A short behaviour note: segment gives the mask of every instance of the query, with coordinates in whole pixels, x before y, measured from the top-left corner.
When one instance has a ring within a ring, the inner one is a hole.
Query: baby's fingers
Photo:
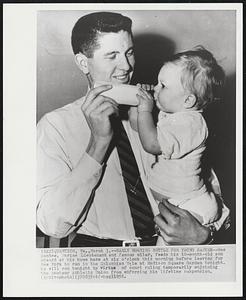
[[[141,91],[140,89],[139,91],[136,95],[140,102],[141,101],[149,101],[148,97],[142,92]]]
[[[150,84],[142,84],[138,83],[137,86],[142,88],[143,89],[147,91],[152,91],[154,89],[154,85]]]
[[[139,93],[138,94],[143,97],[147,99],[148,100],[152,100],[153,99],[151,95],[145,90],[141,88],[139,88]]]
[[[136,98],[137,97],[139,101],[139,105],[143,104],[144,103],[149,100],[147,99],[142,96],[138,94],[136,94]]]

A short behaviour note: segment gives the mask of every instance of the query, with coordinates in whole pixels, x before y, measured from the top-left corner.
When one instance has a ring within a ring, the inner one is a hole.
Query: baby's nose
[[[158,84],[154,86],[154,92],[157,92],[158,90]]]
[[[158,86],[157,84],[154,88],[154,97],[156,100],[158,92],[159,91]]]

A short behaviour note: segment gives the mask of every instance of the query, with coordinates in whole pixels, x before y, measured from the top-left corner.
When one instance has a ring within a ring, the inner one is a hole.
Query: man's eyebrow
[[[103,55],[105,56],[110,56],[111,55],[121,53],[118,51],[110,51],[112,52],[108,52]],[[126,50],[126,53],[133,50],[134,48],[132,45],[130,48]]]
[[[134,46],[132,46],[125,52],[128,52],[134,50]]]

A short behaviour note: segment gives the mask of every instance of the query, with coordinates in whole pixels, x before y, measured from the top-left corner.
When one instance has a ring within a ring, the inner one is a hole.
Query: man
[[[62,108],[47,114],[40,121],[37,128],[38,144],[37,148],[38,152],[38,185],[37,224],[40,230],[50,236],[61,238],[66,236],[73,232],[78,233],[72,242],[72,246],[120,246],[125,244],[130,245],[156,245],[156,235],[154,229],[155,222],[159,233],[167,244],[201,244],[211,242],[213,231],[208,227],[203,226],[189,213],[166,202],[159,204],[159,214],[154,218],[151,209],[157,214],[153,197],[145,184],[143,156],[137,139],[126,120],[121,121],[121,109],[114,100],[103,96],[101,93],[111,88],[113,84],[126,84],[130,82],[135,63],[130,19],[119,14],[106,12],[88,14],[79,19],[73,28],[72,37],[72,45],[77,66],[87,76],[89,84],[89,90],[86,96]],[[213,228],[219,229],[228,215],[228,209],[224,207],[222,217]],[[98,81],[110,83],[97,87],[93,86]],[[124,157],[132,161],[125,162]]]

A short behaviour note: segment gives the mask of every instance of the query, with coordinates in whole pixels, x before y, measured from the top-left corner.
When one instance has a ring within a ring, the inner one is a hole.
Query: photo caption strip
[[[235,245],[225,245],[227,246],[185,247],[157,247],[153,248],[143,247],[99,248],[66,248],[40,249],[40,256],[41,280],[45,280],[98,281],[112,281],[116,280],[129,281],[144,281],[148,280],[157,281],[161,280],[172,281],[235,281],[235,260],[231,259],[235,254]]]

